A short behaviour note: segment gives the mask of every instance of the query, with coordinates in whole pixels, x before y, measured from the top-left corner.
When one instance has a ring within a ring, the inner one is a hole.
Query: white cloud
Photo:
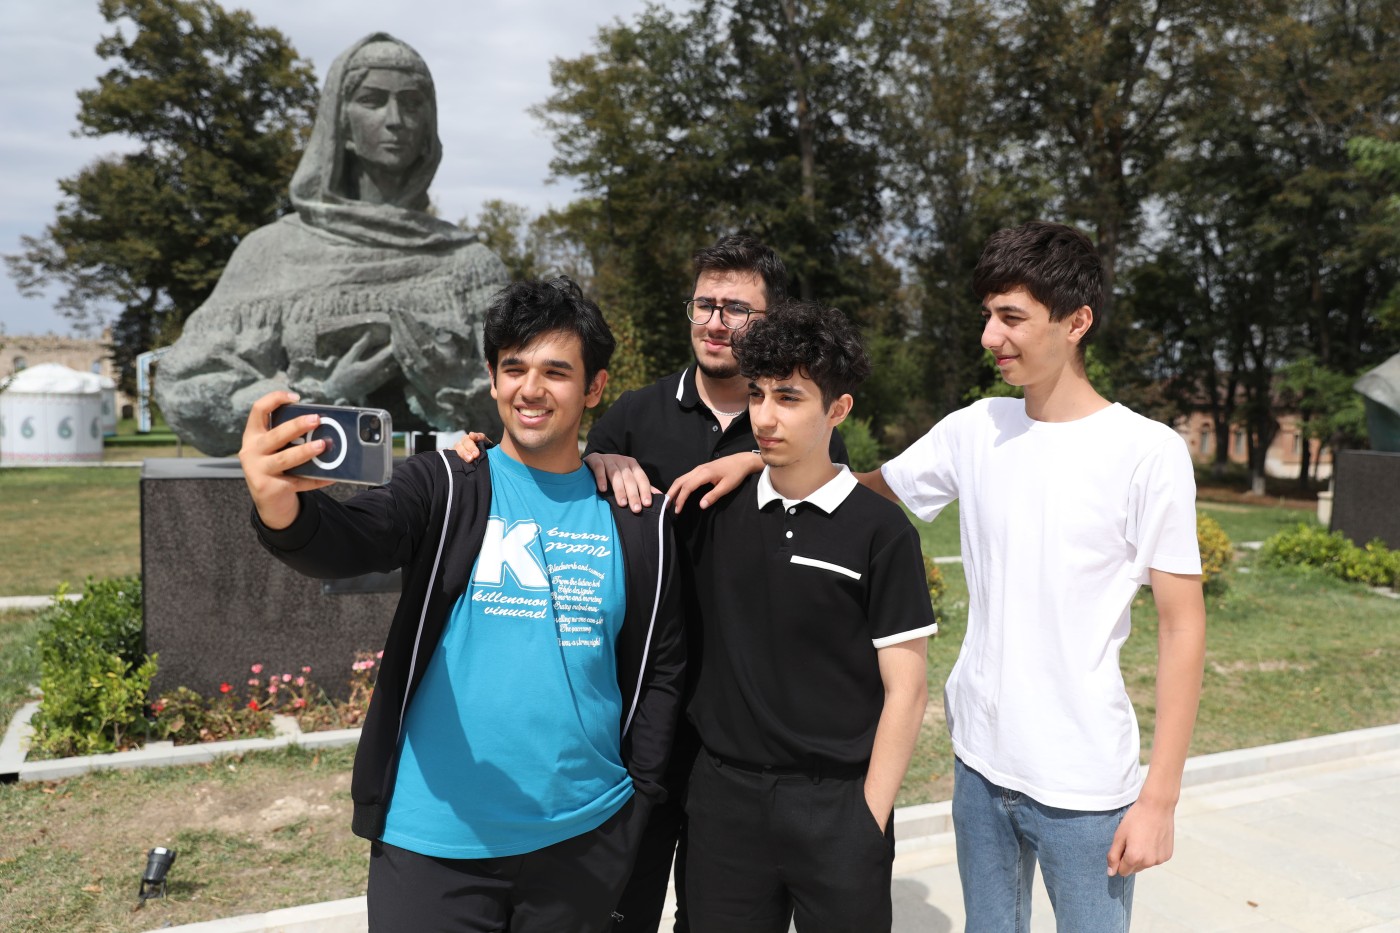
[[[644,8],[645,0],[511,0],[444,3],[433,0],[401,0],[397,4],[351,0],[226,0],[225,7],[248,9],[259,25],[278,28],[314,67],[320,80],[338,53],[368,32],[386,31],[415,47],[431,67],[438,89],[444,158],[431,193],[442,216],[453,221],[476,211],[483,199],[500,198],[521,203],[536,212],[568,202],[574,189],[566,183],[546,185],[551,142],[526,109],[550,95],[549,64],[552,59],[574,57],[590,50],[599,27],[618,19],[629,20]],[[95,0],[10,0],[0,17],[0,127],[0,253],[16,253],[22,234],[37,235],[52,221],[58,183],[98,156],[128,148],[120,140],[75,138],[78,90],[94,86],[105,66],[93,49],[108,26],[100,17]],[[0,327],[10,334],[68,330],[68,324],[51,310],[52,300],[22,298],[7,275],[0,285]],[[670,0],[662,5],[682,8],[684,0]]]

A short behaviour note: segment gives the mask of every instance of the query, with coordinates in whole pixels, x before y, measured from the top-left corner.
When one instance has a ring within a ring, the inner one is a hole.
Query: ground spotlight
[[[142,902],[151,898],[165,897],[166,891],[166,876],[177,855],[175,850],[162,847],[154,847],[148,853],[146,866],[142,877],[139,897]]]

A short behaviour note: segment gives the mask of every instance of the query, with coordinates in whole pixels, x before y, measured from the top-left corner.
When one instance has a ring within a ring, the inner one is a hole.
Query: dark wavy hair
[[[1016,227],[999,230],[989,238],[974,270],[973,289],[979,303],[991,294],[1001,294],[1023,286],[1035,300],[1047,306],[1052,321],[1059,321],[1086,304],[1094,311],[1094,321],[1080,344],[1081,351],[1103,323],[1104,278],[1102,261],[1092,241],[1080,231],[1066,225],[1041,221],[1031,221]]]
[[[770,308],[787,298],[788,275],[785,264],[772,249],[750,234],[742,232],[725,236],[711,246],[700,249],[692,256],[695,282],[705,273],[744,273],[757,275],[763,282],[766,300]]]
[[[579,286],[566,275],[551,279],[514,282],[501,289],[493,298],[487,310],[483,331],[483,347],[485,358],[494,371],[501,351],[526,346],[547,333],[563,332],[577,335],[581,341],[586,385],[590,385],[598,372],[607,368],[615,346],[615,340],[598,306],[586,297]]]
[[[827,408],[843,395],[852,392],[870,375],[871,366],[859,331],[840,310],[812,302],[792,300],[785,302],[762,316],[756,316],[743,335],[735,340],[733,349],[741,375],[751,380],[767,377],[781,379],[795,372],[815,382],[820,388],[823,404]]]

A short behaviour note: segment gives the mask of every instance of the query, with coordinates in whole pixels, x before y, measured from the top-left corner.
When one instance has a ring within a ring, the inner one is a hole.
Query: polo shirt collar
[[[676,392],[676,399],[683,409],[692,409],[703,404],[699,396],[696,383],[697,375],[697,370],[696,366],[691,366],[682,373]]]
[[[839,473],[826,483],[798,502],[808,502],[830,515],[840,506],[858,483],[848,466],[838,463]],[[770,476],[770,467],[765,466],[759,478],[757,490],[757,504],[760,510],[774,501],[783,500],[781,494],[773,487]]]

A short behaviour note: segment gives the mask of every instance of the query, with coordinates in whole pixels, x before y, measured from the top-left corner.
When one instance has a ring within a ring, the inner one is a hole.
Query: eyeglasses
[[[741,329],[747,322],[751,314],[765,314],[766,310],[750,308],[742,304],[731,302],[718,306],[709,299],[699,298],[685,301],[687,319],[697,325],[709,324],[715,311],[719,310],[721,323],[730,329]]]

